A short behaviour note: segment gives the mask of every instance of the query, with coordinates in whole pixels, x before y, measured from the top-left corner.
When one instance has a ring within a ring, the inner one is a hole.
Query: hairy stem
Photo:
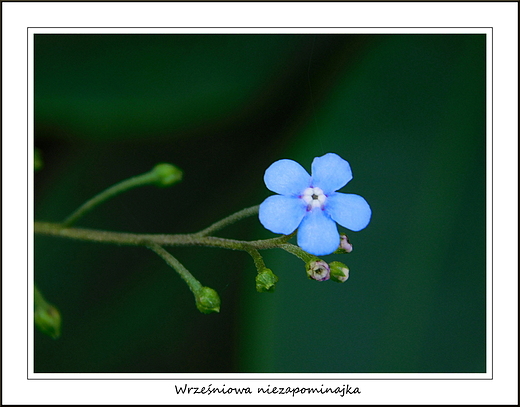
[[[266,268],[265,263],[262,257],[257,249],[249,248],[245,250],[249,253],[253,260],[256,268],[258,272],[260,272]]]
[[[84,203],[63,222],[63,227],[67,227],[71,226],[82,217],[103,202],[123,192],[133,188],[151,183],[155,178],[155,174],[150,173],[146,173],[122,181],[108,188]]]
[[[196,235],[205,236],[212,234],[217,231],[244,218],[258,214],[259,208],[259,204],[242,210],[231,215],[215,223],[207,228],[200,231],[196,233]]]
[[[321,260],[319,258],[313,255],[306,252],[298,246],[288,243],[284,243],[277,246],[280,248],[296,256],[302,260],[306,263],[308,263],[311,261]]]
[[[86,202],[82,205],[68,217],[63,222],[62,227],[69,227],[86,214],[103,202],[130,189],[146,185],[155,184],[161,186],[170,186],[180,181],[182,176],[182,172],[172,165],[163,163],[157,165],[150,171],[143,174],[126,179],[106,189]]]
[[[64,228],[62,224],[57,223],[39,222],[34,222],[34,233],[39,234],[103,243],[109,243],[121,245],[144,246],[148,246],[153,243],[163,246],[196,246],[217,247],[235,250],[243,250],[254,249],[259,250],[276,248],[285,243],[293,236],[291,235],[284,235],[276,238],[252,241],[244,241],[228,239],[210,236],[202,236],[198,233],[192,234],[139,234],[107,231],[82,228]]]
[[[170,266],[174,269],[187,284],[191,291],[195,294],[202,288],[202,284],[172,255],[162,247],[155,243],[151,242],[146,246],[149,248],[161,257]]]

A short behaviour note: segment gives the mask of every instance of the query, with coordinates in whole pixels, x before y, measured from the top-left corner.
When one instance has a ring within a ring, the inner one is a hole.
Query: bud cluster
[[[314,260],[307,263],[306,269],[308,277],[317,281],[325,281],[330,279],[336,282],[341,283],[345,282],[349,277],[349,268],[344,264],[338,261],[334,261],[329,264],[322,260]]]

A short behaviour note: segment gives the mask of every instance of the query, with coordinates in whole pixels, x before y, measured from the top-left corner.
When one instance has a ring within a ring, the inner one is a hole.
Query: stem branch
[[[161,187],[170,186],[180,181],[182,177],[182,171],[170,164],[162,163],[156,165],[152,170],[143,174],[132,177],[122,181],[106,189],[86,202],[82,205],[68,217],[67,217],[61,226],[66,228],[71,226],[79,219],[103,202],[113,197],[130,189],[146,185],[154,184]]]
[[[195,235],[204,236],[210,235],[219,230],[244,218],[258,214],[259,209],[259,205],[248,207],[231,215],[196,233]]]
[[[258,272],[260,272],[266,268],[265,263],[262,257],[257,249],[249,248],[245,250],[249,253],[253,260],[256,268]]]
[[[311,261],[321,260],[319,258],[313,255],[306,252],[298,246],[288,243],[284,243],[277,246],[280,248],[296,256],[306,263],[308,263]]]
[[[156,178],[156,174],[149,172],[122,181],[106,189],[86,202],[82,205],[68,217],[63,221],[62,227],[70,227],[79,219],[103,202],[123,192],[136,187],[152,183]]]
[[[187,284],[191,291],[196,295],[202,287],[202,285],[178,260],[162,247],[160,245],[151,242],[146,246],[157,254],[170,266],[174,269]]]

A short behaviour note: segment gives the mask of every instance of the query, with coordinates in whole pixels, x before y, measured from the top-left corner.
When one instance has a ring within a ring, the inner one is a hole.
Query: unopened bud
[[[327,281],[330,277],[330,268],[328,264],[324,261],[320,260],[316,260],[308,263],[307,266],[307,274],[309,278],[318,281]]]
[[[340,233],[340,244],[338,248],[334,253],[337,254],[341,254],[348,253],[352,252],[353,248],[353,247],[347,235],[342,233],[341,235]]]
[[[167,187],[172,185],[178,182],[182,179],[182,171],[176,167],[170,164],[162,163],[157,165],[153,168],[152,172],[156,175],[157,179],[155,182],[156,185],[160,187]]]
[[[43,161],[41,153],[39,149],[34,149],[34,170],[37,171],[43,168]]]
[[[214,290],[208,287],[201,287],[197,292],[195,296],[196,300],[196,305],[199,311],[205,314],[207,314],[220,311],[220,304],[221,302],[218,293]]]
[[[340,262],[336,261],[330,263],[330,278],[334,281],[340,283],[342,283],[346,281],[349,277],[349,268],[344,264]]]
[[[36,326],[44,333],[50,336],[54,339],[57,339],[61,334],[61,317],[60,313],[57,308],[49,304],[45,304],[45,306],[36,306],[34,312],[34,321]]]
[[[255,279],[256,283],[256,290],[259,292],[273,292],[275,288],[275,284],[278,282],[278,278],[269,268],[265,268],[257,274]]]

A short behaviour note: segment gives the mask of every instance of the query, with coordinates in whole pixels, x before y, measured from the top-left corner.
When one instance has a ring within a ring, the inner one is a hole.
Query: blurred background
[[[242,252],[197,247],[168,248],[202,283],[217,290],[222,299],[221,314],[203,315],[196,309],[192,293],[174,271],[150,250],[35,236],[35,282],[47,300],[58,307],[62,315],[62,336],[55,340],[34,329],[34,372],[134,373],[147,372],[225,373],[229,372],[310,373],[486,372],[486,172],[485,35],[40,35],[34,37],[35,147],[41,151],[44,167],[35,174],[35,220],[60,222],[88,198],[120,180],[148,171],[158,162],[170,162],[184,170],[184,181],[168,189],[145,187],[127,192],[107,202],[78,222],[78,226],[136,233],[193,233],[236,211],[257,204],[270,195],[263,182],[263,172],[273,161],[290,157],[309,170],[313,158],[333,151],[351,163],[354,179],[340,191],[362,195],[370,204],[374,215],[366,230],[348,233],[355,250],[350,254],[325,256],[327,261],[340,260],[350,267],[350,278],[345,284],[307,280],[303,262],[282,250],[263,251],[265,262],[280,279],[273,294],[255,292],[255,269],[250,257]],[[254,216],[222,231],[219,236],[250,240],[274,237]]]

